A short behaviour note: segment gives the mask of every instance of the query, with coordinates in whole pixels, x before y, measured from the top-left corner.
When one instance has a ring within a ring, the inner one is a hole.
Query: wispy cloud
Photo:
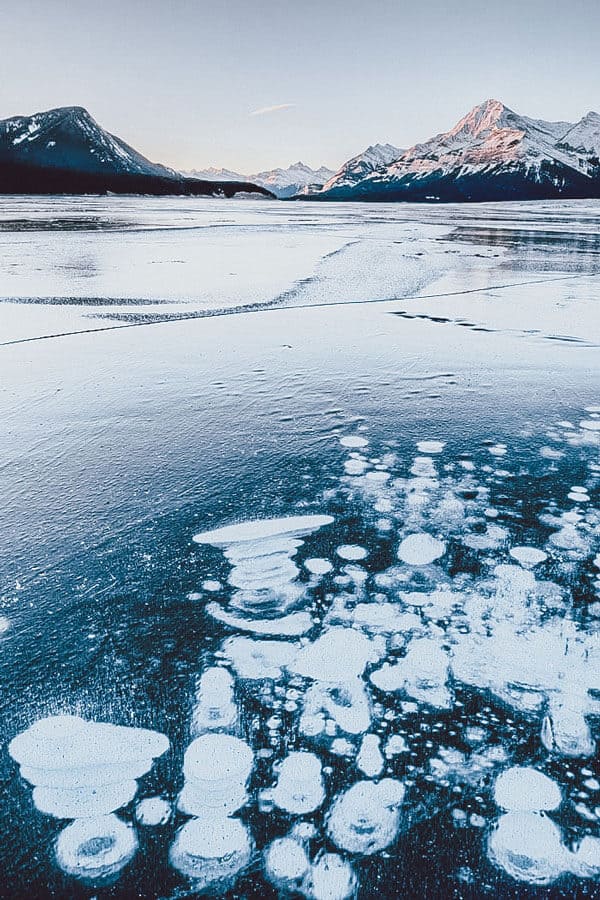
[[[296,104],[290,103],[281,104],[258,108],[254,110],[249,113],[250,116],[260,116],[283,111],[294,108]]]

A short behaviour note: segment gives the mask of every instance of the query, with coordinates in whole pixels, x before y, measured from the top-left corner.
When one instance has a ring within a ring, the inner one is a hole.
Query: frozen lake
[[[206,891],[229,897],[369,898],[596,897],[600,875],[600,542],[599,482],[600,202],[444,206],[280,203],[161,198],[10,198],[0,208],[0,531],[1,777],[0,829],[5,855],[1,895],[176,898]]]

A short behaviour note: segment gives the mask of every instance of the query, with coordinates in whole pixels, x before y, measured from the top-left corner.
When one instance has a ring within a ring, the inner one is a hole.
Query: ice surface
[[[151,769],[154,759],[164,754],[169,748],[169,739],[159,732],[90,721],[74,716],[53,716],[39,720],[12,740],[9,745],[10,755],[19,763],[22,777],[35,785],[33,796],[34,803],[40,811],[61,818],[98,817],[114,811],[130,802],[135,795],[137,788],[136,780]]]
[[[555,881],[568,867],[565,848],[562,843],[561,834],[556,825],[542,813],[521,811],[512,811],[501,816],[494,828],[488,842],[488,853],[491,861],[502,869],[515,880],[534,885],[547,885]]]
[[[168,801],[161,797],[156,796],[145,798],[139,801],[136,806],[135,813],[137,821],[142,825],[147,826],[159,826],[168,823],[171,817],[171,807]]]
[[[368,734],[363,737],[356,760],[357,767],[361,770],[364,775],[370,778],[374,778],[381,774],[384,766],[384,760],[380,748],[380,738],[376,735]]]
[[[398,549],[398,555],[400,559],[408,565],[417,566],[424,566],[431,563],[443,555],[446,549],[445,544],[428,534],[412,534],[403,539]]]
[[[180,828],[169,851],[169,858],[172,866],[194,882],[194,890],[198,891],[226,884],[240,872],[249,862],[252,854],[252,841],[246,826],[236,819],[228,818],[192,819]]]
[[[525,567],[533,567],[547,559],[547,554],[543,551],[533,547],[525,546],[517,546],[510,549],[510,555]]]
[[[376,784],[369,781],[358,782],[344,792],[335,800],[328,817],[327,828],[330,839],[341,849],[363,855],[371,855],[384,849],[394,842],[398,832],[400,821],[400,809],[405,793],[404,785],[399,781],[387,778]]]
[[[497,805],[508,811],[535,811],[556,809],[562,803],[562,796],[560,788],[552,779],[540,772],[530,767],[513,767],[502,772],[496,780],[494,787],[494,798]]]
[[[183,767],[185,782],[178,798],[178,809],[188,815],[211,818],[215,815],[229,815],[244,805],[247,799],[246,785],[254,764],[254,753],[246,742],[232,735],[216,733],[208,733],[194,739],[185,752]]]
[[[288,669],[292,667],[298,653],[298,645],[282,641],[255,640],[244,637],[232,637],[223,642],[222,651],[226,658],[230,661],[239,677],[246,679],[276,679],[281,678],[283,669]]]
[[[322,766],[318,757],[314,753],[303,751],[297,751],[291,753],[282,760],[278,767],[278,776],[276,785],[272,792],[273,802],[280,808],[290,813],[298,815],[304,815],[317,809],[323,802],[325,795],[322,777]]]
[[[301,842],[290,837],[284,837],[275,840],[267,847],[264,854],[265,868],[267,876],[271,882],[281,889],[291,890],[298,889],[310,866],[310,862],[305,849]]]
[[[234,681],[228,670],[221,667],[210,667],[203,672],[200,678],[192,718],[191,731],[195,736],[207,731],[231,728],[235,724],[238,714],[237,707],[234,701]]]
[[[354,896],[357,886],[357,880],[350,862],[337,854],[329,853],[322,853],[314,863],[303,887],[302,891],[309,900],[347,900]]]
[[[65,873],[95,885],[110,883],[130,861],[137,851],[138,843],[134,830],[114,814],[93,818],[77,819],[61,831],[56,842],[56,857],[58,865]]]

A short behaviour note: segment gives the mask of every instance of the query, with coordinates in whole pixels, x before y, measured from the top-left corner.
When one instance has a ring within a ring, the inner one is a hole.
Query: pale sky
[[[389,142],[404,148],[450,127],[475,104],[493,96],[522,114],[549,119],[577,120],[590,109],[600,110],[600,0],[487,0],[420,0],[414,3],[403,0],[279,0],[170,0],[6,0],[1,13],[0,118],[66,105],[84,105],[99,123],[156,161],[184,169],[217,165],[248,173],[301,160],[316,167],[324,164],[334,168],[373,142]]]

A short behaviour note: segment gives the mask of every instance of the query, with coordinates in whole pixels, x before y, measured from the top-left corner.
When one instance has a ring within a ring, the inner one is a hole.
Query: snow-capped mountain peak
[[[388,165],[403,154],[403,150],[388,143],[377,143],[370,146],[363,152],[350,159],[334,174],[325,183],[323,187],[324,192],[335,186],[350,186],[358,183],[370,174],[380,168]]]
[[[587,113],[577,124],[562,121],[552,122],[519,115],[498,100],[490,99],[476,106],[460,119],[454,127],[404,151],[398,151],[392,159],[381,165],[373,164],[373,148],[347,162],[325,185],[317,198],[346,199],[474,200],[529,199],[559,196],[584,197],[600,196],[600,116],[594,112]]]

